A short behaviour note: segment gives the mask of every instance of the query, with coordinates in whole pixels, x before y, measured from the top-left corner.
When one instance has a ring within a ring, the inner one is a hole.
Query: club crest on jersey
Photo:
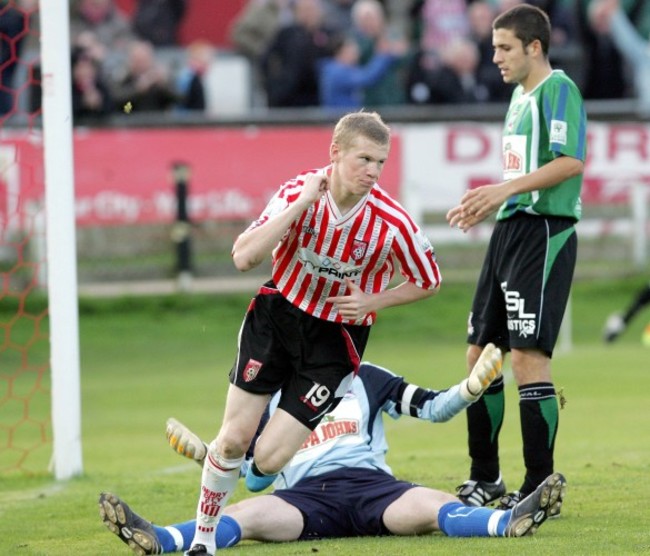
[[[365,255],[367,250],[368,244],[367,242],[361,240],[355,239],[353,242],[351,256],[353,260],[358,261],[362,260]]]
[[[245,382],[250,382],[255,379],[261,369],[262,363],[253,359],[250,359],[247,364],[243,372],[243,378]]]

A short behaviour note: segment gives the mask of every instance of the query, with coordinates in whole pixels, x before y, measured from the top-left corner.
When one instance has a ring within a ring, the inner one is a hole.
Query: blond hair
[[[388,145],[390,142],[390,129],[383,121],[380,115],[375,112],[368,112],[360,111],[347,114],[338,121],[334,129],[332,142],[337,144],[342,148],[348,148],[356,137],[362,136],[380,145]]]

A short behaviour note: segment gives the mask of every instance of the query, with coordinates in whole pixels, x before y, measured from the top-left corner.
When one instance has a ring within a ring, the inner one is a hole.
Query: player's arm
[[[367,315],[388,307],[408,304],[435,295],[439,290],[439,286],[432,289],[425,289],[407,281],[381,292],[367,294],[350,279],[346,279],[347,289],[346,294],[341,296],[334,296],[327,298],[327,302],[335,304],[339,313],[346,319],[354,321],[362,319]]]
[[[241,271],[248,271],[259,265],[271,254],[293,222],[325,193],[329,186],[328,176],[316,174],[309,174],[305,178],[301,192],[297,199],[280,212],[272,216],[262,224],[258,226],[251,227],[237,237],[233,246],[232,255],[235,267]]]
[[[419,286],[408,281],[404,281],[398,285],[372,295],[372,300],[378,310],[393,306],[403,305],[433,296],[439,292],[440,286],[430,289],[426,289]]]
[[[428,239],[420,230],[416,229],[412,233],[404,232],[399,233],[393,245],[393,255],[394,263],[400,267],[404,281],[393,287],[377,292],[368,293],[364,291],[350,279],[346,279],[347,290],[344,295],[328,297],[326,301],[335,304],[339,313],[346,319],[356,321],[387,307],[403,305],[433,296],[439,291],[441,279],[433,248]]]
[[[363,380],[369,399],[369,404],[377,403],[386,412],[396,419],[400,415],[407,415],[432,422],[445,422],[461,412],[478,399],[494,380],[501,374],[502,362],[502,352],[492,344],[487,344],[469,376],[456,385],[444,390],[435,390],[421,387],[410,383],[386,369],[367,363],[361,365],[359,376]]]
[[[439,394],[429,403],[424,402],[418,410],[418,417],[434,422],[446,421],[480,398],[483,393],[501,373],[503,359],[501,350],[494,345],[490,343],[483,350],[469,376],[458,384]]]
[[[465,231],[484,220],[496,211],[510,197],[517,194],[550,188],[584,172],[584,161],[570,156],[560,156],[532,172],[500,183],[481,186],[466,192],[462,198],[459,205],[451,209],[447,214],[447,219],[451,227],[457,227]]]

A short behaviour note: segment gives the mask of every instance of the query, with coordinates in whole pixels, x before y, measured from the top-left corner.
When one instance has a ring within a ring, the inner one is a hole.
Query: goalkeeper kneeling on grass
[[[559,514],[566,486],[565,478],[558,472],[550,476],[531,494],[510,510],[466,506],[451,494],[395,478],[385,460],[388,447],[381,416],[385,413],[394,418],[406,415],[433,422],[445,422],[476,401],[501,371],[502,353],[492,343],[486,347],[469,377],[451,388],[437,391],[410,384],[388,370],[369,363],[363,363],[341,403],[325,417],[275,481],[273,493],[245,499],[226,508],[216,530],[216,548],[233,546],[243,539],[274,542],[364,536],[397,535],[421,535],[438,531],[453,537],[516,537],[533,534],[548,517]],[[104,524],[138,554],[156,554],[188,550],[192,541],[196,523],[194,519],[165,527],[156,526],[138,515],[115,494],[101,493],[99,500],[99,513]],[[201,463],[207,452],[205,443],[180,422],[170,418],[167,424],[167,438],[176,451]],[[269,413],[275,410],[277,396],[269,404]]]

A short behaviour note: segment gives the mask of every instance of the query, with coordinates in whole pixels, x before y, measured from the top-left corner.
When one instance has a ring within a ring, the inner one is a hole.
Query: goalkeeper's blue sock
[[[438,519],[439,528],[446,535],[452,537],[475,537],[504,536],[507,525],[511,514],[511,510],[498,510],[482,507],[467,506],[459,502],[448,502],[439,510]]]
[[[247,471],[245,482],[247,489],[253,492],[258,492],[263,490],[272,484],[277,477],[277,474],[266,475],[260,471],[253,460]]]
[[[218,549],[222,548],[231,547],[237,544],[241,538],[241,529],[237,521],[229,515],[223,515],[220,520],[217,526],[216,539],[216,545]]]
[[[191,520],[186,522],[165,527],[153,526],[164,553],[170,553],[174,552],[185,551],[189,549],[194,536],[196,520]],[[216,536],[216,547],[219,549],[234,546],[241,540],[241,528],[235,519],[227,515],[223,515],[220,519],[217,525]]]

